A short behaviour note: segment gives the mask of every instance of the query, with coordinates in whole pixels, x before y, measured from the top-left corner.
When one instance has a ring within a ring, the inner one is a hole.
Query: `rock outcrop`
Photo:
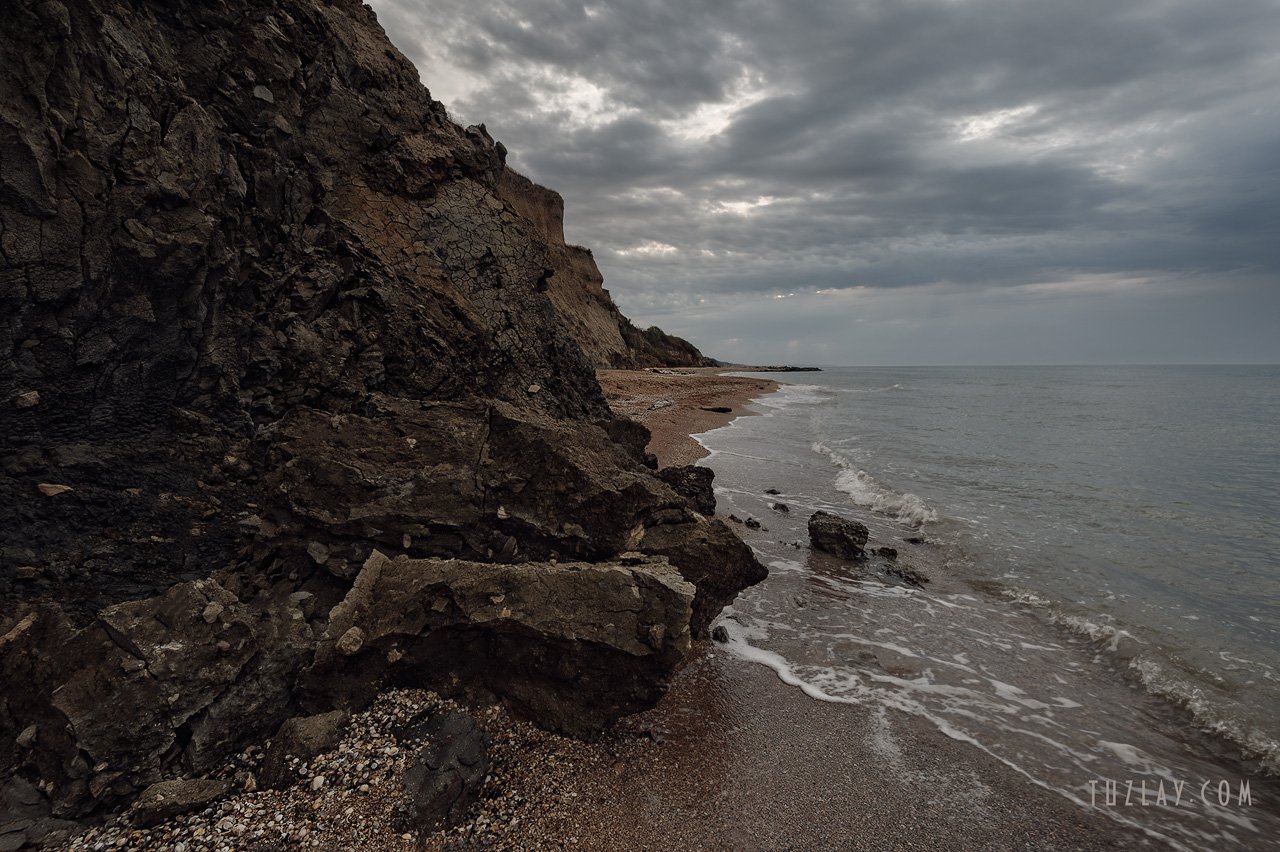
[[[0,337],[0,773],[0,780],[61,820],[125,805],[152,783],[205,773],[234,748],[273,733],[286,718],[359,706],[383,683],[433,684],[503,701],[550,728],[584,734],[655,701],[687,648],[736,592],[765,576],[747,546],[653,474],[644,427],[612,418],[591,369],[604,358],[642,363],[586,252],[563,245],[554,194],[517,179],[484,127],[457,127],[357,0],[178,1],[14,0],[0,39]]]
[[[658,476],[679,494],[687,499],[697,512],[709,517],[715,515],[716,503],[713,484],[714,472],[710,468],[694,465],[683,465],[679,466],[669,466],[659,471]]]

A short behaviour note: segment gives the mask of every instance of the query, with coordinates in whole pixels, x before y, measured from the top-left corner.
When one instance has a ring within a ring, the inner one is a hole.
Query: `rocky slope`
[[[454,126],[366,9],[354,0],[174,1],[10,0],[0,40],[0,312],[0,783],[0,801],[21,801],[23,819],[79,818],[122,806],[156,780],[200,773],[293,715],[359,706],[392,681],[496,700],[554,729],[583,734],[656,700],[685,651],[727,601],[765,573],[739,539],[653,475],[644,427],[611,417],[591,368],[603,359],[626,359],[629,345],[588,253],[563,245],[556,196],[513,175],[485,129]]]

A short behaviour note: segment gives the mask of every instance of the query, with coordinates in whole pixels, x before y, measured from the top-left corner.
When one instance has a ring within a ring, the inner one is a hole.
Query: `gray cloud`
[[[1274,305],[1280,260],[1280,11],[1272,0],[1078,0],[1069,4],[1032,0],[665,0],[611,5],[553,0],[475,4],[458,0],[374,0],[372,4],[395,43],[420,66],[424,81],[461,122],[482,122],[511,149],[514,166],[565,195],[569,240],[592,246],[615,298],[632,317],[687,334],[711,353],[734,358],[884,363],[888,352],[905,361],[1136,360],[1280,360],[1280,325],[1256,313]],[[1181,359],[1168,341],[1189,327],[1202,331]],[[1089,330],[1091,358],[1079,355],[1082,327]]]

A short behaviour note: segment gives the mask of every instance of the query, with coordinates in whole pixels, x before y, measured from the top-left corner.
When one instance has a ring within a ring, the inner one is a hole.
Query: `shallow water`
[[[1277,475],[1280,471],[1280,398],[1275,368],[957,368],[838,370],[807,376],[757,403],[763,413],[699,437],[712,453],[721,512],[759,518],[769,530],[752,542],[773,571],[769,580],[744,594],[724,619],[735,652],[771,666],[816,699],[887,706],[927,718],[950,736],[970,742],[1039,784],[1184,848],[1265,848],[1280,836],[1275,783],[1260,774],[1277,769],[1280,598]],[[818,508],[860,518],[872,529],[872,543],[898,547],[899,559],[935,578],[923,591],[884,575],[885,559],[857,566],[808,552],[805,521]],[[1231,739],[1201,736],[1191,723]],[[1218,800],[1224,780],[1231,791],[1226,806]],[[786,515],[769,508],[775,500],[789,505]]]

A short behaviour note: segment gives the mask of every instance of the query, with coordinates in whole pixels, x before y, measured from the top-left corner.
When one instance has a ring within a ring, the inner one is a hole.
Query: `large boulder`
[[[554,730],[577,735],[591,735],[619,716],[652,706],[689,648],[694,589],[665,559],[634,554],[615,562],[501,565],[454,560],[390,558],[376,551],[363,567],[346,597],[330,614],[328,626],[319,639],[314,662],[302,678],[303,699],[310,705],[358,706],[370,699],[380,683],[397,683],[446,688],[459,682],[479,685],[498,696],[516,712]]]
[[[145,788],[180,773],[205,773],[242,743],[275,730],[298,702],[313,713],[362,706],[384,685],[403,683],[454,690],[461,684],[502,700],[518,713],[558,732],[589,736],[619,716],[653,706],[689,649],[694,588],[664,558],[633,554],[611,562],[505,565],[457,560],[390,558],[376,551],[330,610],[308,604],[326,593],[298,592],[289,580],[258,589],[242,588],[235,575],[180,584],[160,597],[110,606],[94,623],[70,635],[47,623],[53,615],[25,618],[0,638],[0,665],[4,672],[35,672],[26,703],[5,704],[6,715],[18,709],[25,729],[33,718],[39,731],[22,759],[49,783],[45,793],[63,816],[125,804]],[[279,757],[318,753],[337,741],[340,714],[287,723],[280,731]],[[19,641],[59,635],[57,645]],[[283,765],[273,783],[285,781]]]
[[[743,589],[764,579],[769,572],[756,558],[752,550],[719,519],[689,519],[677,514],[666,523],[658,523],[639,529],[633,543],[636,548],[646,553],[665,556],[696,589],[691,626],[695,637],[705,639],[711,623],[723,608],[734,600]]]
[[[55,606],[26,615],[0,641],[0,672],[8,684],[23,684],[0,700],[0,725],[27,729],[33,724],[39,734],[24,751],[9,758],[45,780],[44,793],[62,816],[79,816],[95,809],[125,805],[145,787],[180,774],[207,774],[248,738],[272,731],[290,713],[292,683],[313,652],[313,631],[286,585],[265,589],[242,600],[228,589],[236,584],[208,579],[178,584],[161,596],[109,606],[89,625],[74,631]]]
[[[868,529],[864,524],[824,511],[817,511],[808,520],[808,530],[812,546],[817,549],[847,559],[865,559],[864,549],[869,537]]]
[[[665,557],[696,590],[692,627],[695,637],[703,636],[712,619],[742,590],[768,575],[750,549],[721,522],[692,511],[683,497],[648,470],[638,457],[645,432],[609,424],[568,426],[562,422],[533,419],[500,402],[483,407],[451,403],[411,403],[379,399],[379,411],[394,416],[330,415],[300,407],[279,425],[267,454],[273,463],[261,501],[265,529],[256,546],[256,560],[281,572],[303,572],[318,564],[335,575],[351,578],[374,549],[414,557],[447,557],[504,562],[611,559],[629,549]],[[708,483],[710,471],[690,478]]]

